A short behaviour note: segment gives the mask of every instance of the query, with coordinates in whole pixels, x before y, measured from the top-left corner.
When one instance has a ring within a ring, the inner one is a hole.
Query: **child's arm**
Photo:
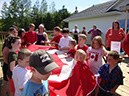
[[[24,88],[22,88],[18,90],[20,90],[22,93],[23,89]]]
[[[32,44],[36,44],[37,41],[36,41]]]
[[[13,70],[15,66],[16,61],[12,61],[10,64],[10,71],[14,71]]]
[[[115,87],[110,90],[110,93],[114,94],[116,89],[120,86],[118,85],[115,86]]]
[[[63,50],[69,50],[69,47],[65,47],[63,48],[61,49]]]

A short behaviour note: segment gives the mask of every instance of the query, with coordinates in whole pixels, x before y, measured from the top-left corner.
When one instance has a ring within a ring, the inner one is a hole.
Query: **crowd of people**
[[[43,50],[38,50],[36,51],[32,54],[26,47],[33,44],[42,45],[46,45],[50,46],[54,44],[56,49],[60,51],[62,51],[68,56],[74,58],[76,62],[76,66],[81,66],[83,71],[86,68],[91,71],[94,75],[96,77],[97,77],[101,78],[100,83],[101,88],[96,87],[95,92],[95,96],[99,95],[100,96],[112,96],[115,92],[115,91],[118,87],[118,86],[123,84],[123,75],[121,69],[118,64],[119,57],[119,53],[116,51],[110,51],[111,47],[111,41],[117,41],[122,42],[123,38],[124,39],[123,43],[124,47],[123,48],[129,57],[129,52],[127,48],[129,48],[129,32],[126,37],[125,39],[125,34],[122,28],[121,29],[119,23],[116,19],[112,24],[112,28],[109,28],[105,36],[106,37],[105,42],[105,44],[101,36],[102,32],[98,29],[96,25],[93,25],[93,29],[88,32],[87,33],[86,28],[87,27],[83,26],[83,30],[80,32],[78,28],[77,30],[77,25],[75,25],[75,29],[73,29],[73,33],[74,39],[70,36],[70,32],[68,28],[63,28],[62,30],[59,26],[54,27],[53,31],[55,35],[55,37],[50,41],[49,41],[47,33],[45,31],[43,23],[39,25],[37,34],[34,30],[35,29],[35,25],[31,23],[29,26],[29,31],[26,32],[23,28],[20,28],[17,33],[17,27],[15,26],[11,26],[5,40],[5,42],[2,49],[3,53],[4,60],[3,69],[3,79],[9,82],[10,96],[23,96],[32,96],[38,91],[39,93],[41,96],[45,93],[45,96],[49,95],[48,85],[48,81],[47,80],[50,75],[52,70],[59,67],[53,60],[52,56],[50,54]],[[92,33],[91,40],[92,40],[91,45],[89,48],[86,44],[87,36],[91,33]],[[107,63],[103,65],[102,58],[103,56],[107,56]],[[30,68],[30,70],[27,69],[28,65]],[[17,53],[17,49],[18,51],[19,49],[18,54]],[[122,48],[121,46],[121,50],[122,52]],[[39,91],[37,90],[41,90],[43,91]]]

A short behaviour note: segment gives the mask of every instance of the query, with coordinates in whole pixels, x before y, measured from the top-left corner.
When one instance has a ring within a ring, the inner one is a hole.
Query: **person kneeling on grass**
[[[118,66],[119,54],[117,51],[112,51],[108,53],[107,60],[108,63],[107,63],[103,65],[102,65],[97,73],[96,75],[95,73],[95,77],[97,76],[101,78],[100,86],[98,95],[101,96],[112,96],[115,92],[115,91],[118,87],[119,85],[123,85],[123,74],[120,67]]]

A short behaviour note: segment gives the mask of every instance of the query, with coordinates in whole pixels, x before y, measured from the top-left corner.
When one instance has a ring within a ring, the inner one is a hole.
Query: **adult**
[[[129,58],[129,30],[126,36],[123,41],[123,49],[128,56]]]
[[[9,30],[6,36],[4,37],[6,37],[3,45],[2,50],[4,49],[6,42],[6,38],[9,36],[17,36],[18,34],[17,29],[16,28],[11,26],[9,29]],[[13,26],[14,26],[14,25],[13,24]]]
[[[92,29],[87,33],[90,34],[91,32],[92,36],[91,34],[91,40],[96,36],[101,36],[102,33],[101,30],[97,29],[97,26],[95,25],[93,25],[93,29]]]
[[[120,25],[118,21],[116,19],[112,24],[112,28],[109,28],[105,36],[105,44],[107,48],[106,48],[109,52],[111,48],[111,41],[115,41],[122,42],[123,38],[124,40],[125,34],[125,33],[123,29],[119,27],[121,26]],[[121,52],[122,50],[122,45],[121,47]]]
[[[83,30],[79,33],[84,34],[87,36],[88,34],[86,30],[86,28],[87,27],[83,26]]]
[[[38,40],[36,44],[39,45],[45,45],[45,41],[46,42],[50,41],[48,40],[48,36],[46,32],[44,32],[44,26],[45,25],[41,24],[39,25],[39,29],[37,34]]]
[[[73,32],[74,38],[77,42],[78,44],[78,40],[79,28],[78,30],[77,25],[75,25],[75,27],[72,32]]]
[[[7,43],[8,37],[10,37],[17,36],[18,32],[17,33],[16,25],[15,27],[14,25],[10,27],[9,30],[8,34],[6,36],[2,49],[3,55],[3,59],[4,63],[2,67],[3,74],[3,78],[5,81],[9,81],[7,79],[7,74],[8,66],[7,57],[9,52],[9,48],[7,47]]]

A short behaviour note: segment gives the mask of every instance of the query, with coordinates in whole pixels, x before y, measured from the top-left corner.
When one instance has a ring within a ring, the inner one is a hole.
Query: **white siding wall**
[[[87,32],[91,29],[93,28],[93,24],[96,24],[97,28],[101,30],[103,32],[102,37],[104,41],[105,39],[105,34],[110,27],[112,27],[112,22],[115,20],[121,20],[123,16],[124,19],[124,16],[118,15],[111,15],[113,16],[100,17],[96,18],[82,19],[74,21],[69,21],[69,28],[71,32],[74,27],[76,23],[78,25],[78,29],[81,31],[83,26],[85,25],[86,26],[86,30]],[[88,35],[87,42],[87,44],[90,44],[91,43],[90,36],[92,35]]]

